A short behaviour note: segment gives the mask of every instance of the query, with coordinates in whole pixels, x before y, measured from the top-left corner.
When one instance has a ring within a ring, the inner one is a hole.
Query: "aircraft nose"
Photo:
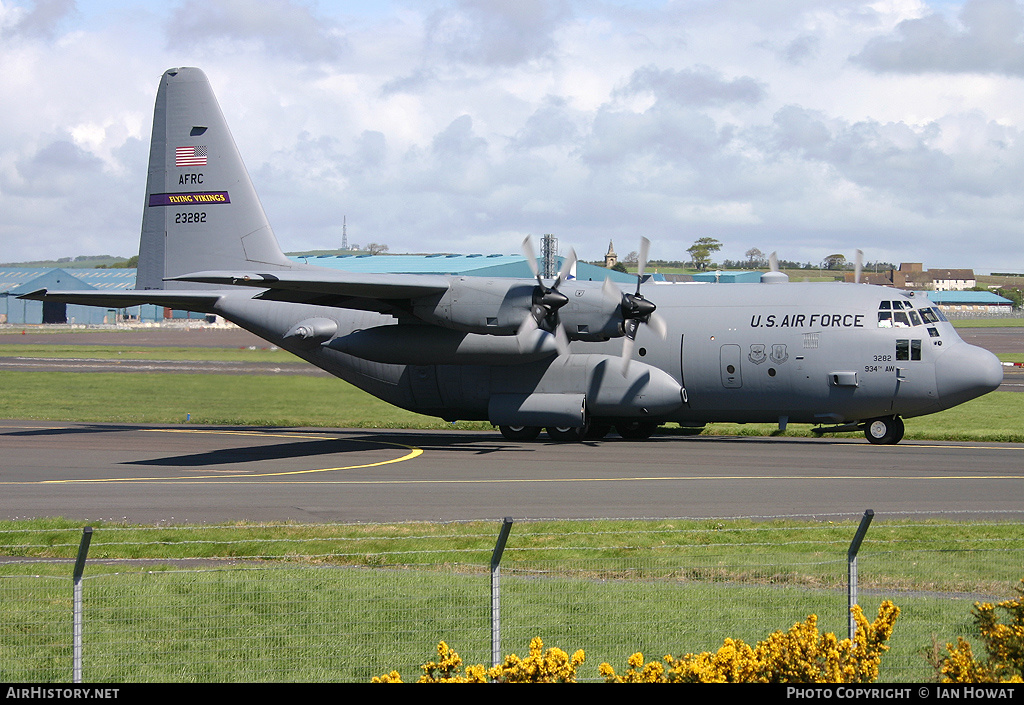
[[[949,348],[936,359],[936,379],[938,395],[943,407],[948,408],[985,394],[998,388],[1003,380],[1002,364],[994,354],[982,348],[964,343]]]

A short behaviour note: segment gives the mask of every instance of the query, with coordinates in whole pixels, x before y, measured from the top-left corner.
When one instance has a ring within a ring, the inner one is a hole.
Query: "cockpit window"
[[[947,320],[941,310],[936,307],[923,307],[915,310],[910,301],[891,300],[879,302],[878,321],[878,327],[882,328],[897,327],[913,327],[932,324]]]

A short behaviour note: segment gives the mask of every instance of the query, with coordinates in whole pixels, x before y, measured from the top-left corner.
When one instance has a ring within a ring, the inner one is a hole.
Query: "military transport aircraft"
[[[924,297],[890,288],[860,284],[789,283],[784,273],[766,272],[761,283],[716,285],[642,283],[648,248],[644,240],[636,289],[572,279],[570,255],[555,280],[392,274],[353,274],[288,260],[278,245],[205,74],[197,68],[176,68],[164,73],[157,92],[136,289],[117,292],[36,291],[21,298],[121,308],[147,303],[219,315],[393,405],[447,420],[488,420],[511,440],[533,440],[544,429],[552,440],[567,441],[601,437],[613,428],[625,438],[648,438],[658,425],[670,422],[697,428],[714,421],[814,424],[818,432],[863,431],[871,443],[892,444],[903,438],[903,419],[946,409],[996,389],[1002,381],[1002,365],[992,353],[964,342],[939,310]],[[529,241],[524,243],[528,261],[537,264]]]

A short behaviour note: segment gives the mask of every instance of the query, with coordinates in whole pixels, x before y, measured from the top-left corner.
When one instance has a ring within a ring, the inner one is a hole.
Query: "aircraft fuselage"
[[[945,409],[998,387],[1002,367],[991,353],[965,343],[929,300],[884,287],[845,284],[789,283],[785,284],[647,285],[646,295],[656,303],[669,331],[664,339],[640,327],[626,377],[620,371],[621,337],[602,342],[572,341],[568,355],[551,354],[516,364],[453,364],[415,364],[431,355],[415,345],[393,347],[389,363],[368,360],[337,350],[337,343],[294,341],[283,337],[299,320],[325,318],[338,324],[335,339],[344,340],[349,333],[399,325],[398,319],[381,313],[258,300],[248,292],[222,297],[217,312],[333,374],[386,401],[406,409],[451,420],[494,420],[493,398],[502,395],[547,395],[537,400],[549,405],[561,398],[570,410],[580,396],[590,416],[614,422],[626,419],[693,424],[712,422],[841,424],[883,416],[913,417]],[[601,295],[596,283],[568,281],[560,289],[574,303]],[[401,324],[415,336],[431,326]],[[510,290],[524,283],[511,280],[506,285]],[[504,336],[479,336],[498,343]],[[562,317],[572,321],[571,308]]]

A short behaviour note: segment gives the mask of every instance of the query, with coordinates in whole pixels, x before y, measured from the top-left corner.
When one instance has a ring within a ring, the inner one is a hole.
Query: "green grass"
[[[148,526],[96,523],[83,589],[86,602],[86,680],[91,681],[363,681],[397,667],[407,681],[419,675],[417,665],[434,658],[436,642],[445,639],[470,663],[488,663],[489,557],[499,529],[497,522],[455,524]],[[717,649],[727,636],[753,642],[817,613],[822,630],[845,636],[845,553],[857,522],[714,520],[520,522],[514,525],[502,564],[502,651],[522,653],[533,636],[571,652],[582,647],[588,656],[580,677],[594,680],[601,660],[621,670],[629,654],[639,650],[655,660],[664,654]],[[873,523],[862,549],[859,569],[862,606],[871,617],[882,599],[893,599],[902,611],[882,667],[881,682],[922,682],[932,677],[922,653],[972,631],[970,609],[975,599],[1010,597],[1021,573],[1021,524],[897,520]],[[69,665],[70,568],[82,529],[74,521],[50,519],[0,522],[0,555],[64,558],[66,563],[8,563],[0,567],[0,681],[67,680]],[[205,557],[207,565],[180,566],[174,560]],[[157,559],[142,565],[113,561],[132,557]]]
[[[953,408],[925,416],[905,419],[905,438],[916,440],[965,441],[985,442],[1024,442],[1024,425],[1020,422],[1024,415],[1024,394],[1013,392],[1002,392],[996,391]],[[784,434],[778,434],[776,425],[769,424],[715,424],[706,426],[702,435],[725,435],[758,436],[778,435],[793,436],[811,436],[811,426],[790,426]],[[834,434],[840,436],[852,434]]]
[[[966,319],[955,318],[949,320],[955,328],[1011,328],[1024,327],[1024,317],[1015,317],[1013,318],[988,318]]]
[[[258,348],[216,348],[95,345],[0,345],[0,357],[79,359],[103,359],[178,361],[211,361],[277,363],[298,362],[307,363],[289,352],[274,347]]]
[[[200,424],[385,428],[490,428],[490,424],[451,424],[394,407],[340,380],[325,377],[231,375],[30,372],[0,372],[0,388],[5,389],[0,401],[0,418],[36,419],[53,421],[172,424],[189,422]]]

